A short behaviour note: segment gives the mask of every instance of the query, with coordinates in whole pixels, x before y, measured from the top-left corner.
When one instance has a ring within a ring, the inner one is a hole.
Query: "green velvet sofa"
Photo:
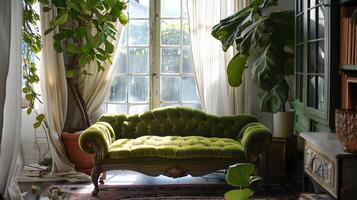
[[[271,131],[263,125],[259,123],[255,117],[248,115],[226,116],[221,117],[207,114],[199,110],[181,107],[167,107],[152,110],[138,115],[104,115],[94,124],[82,133],[79,140],[79,144],[84,153],[95,154],[91,178],[95,187],[92,195],[99,193],[98,179],[101,172],[117,169],[137,171],[151,176],[164,175],[175,178],[187,175],[199,176],[223,169],[227,169],[230,165],[242,162],[255,162],[259,154],[266,150],[271,140]]]

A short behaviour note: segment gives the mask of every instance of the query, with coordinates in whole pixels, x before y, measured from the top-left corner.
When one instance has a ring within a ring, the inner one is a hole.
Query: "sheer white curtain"
[[[1,61],[0,72],[6,82],[1,84],[1,94],[5,101],[3,105],[3,113],[1,113],[3,120],[3,124],[0,128],[2,135],[0,155],[0,194],[3,194],[6,199],[22,199],[21,194],[16,182],[16,176],[21,168],[22,167],[22,163],[20,155],[20,137],[21,133],[20,129],[21,121],[21,68],[21,50],[22,32],[21,28],[22,22],[22,12],[21,1],[6,1],[0,0],[0,55]]]
[[[114,77],[118,60],[117,57],[120,53],[116,51],[119,43],[119,40],[123,27],[120,23],[117,23],[117,29],[116,40],[111,42],[114,43],[114,51],[115,53],[113,59],[113,64],[108,63],[104,64],[105,70],[98,73],[97,70],[97,66],[96,62],[92,62],[88,67],[88,72],[94,76],[85,76],[83,82],[81,86],[81,91],[88,110],[88,113],[91,118],[92,122],[96,121],[104,111],[104,105],[103,105],[108,93]]]
[[[250,114],[252,113],[251,108],[251,98],[252,84],[254,84],[251,79],[251,70],[252,69],[248,68],[244,71],[242,85],[239,87],[229,87],[230,110],[230,114],[238,114],[243,113]],[[226,0],[226,4],[225,8],[223,7],[226,10],[223,12],[229,15],[233,14],[244,8],[248,5],[249,5],[249,0],[242,0],[238,1]],[[229,55],[225,57],[225,66],[227,67],[228,64],[233,55],[233,49],[230,49]],[[235,9],[230,9],[233,7]]]
[[[44,31],[48,29],[50,20],[51,20],[54,13],[50,12],[44,13],[40,8],[42,43],[42,53],[41,66],[42,66],[40,82],[41,86],[41,91],[45,110],[45,114],[49,127],[49,132],[48,136],[50,145],[50,151],[52,159],[52,169],[51,173],[52,175],[61,177],[69,181],[90,181],[90,177],[82,173],[76,172],[72,163],[67,159],[63,145],[60,140],[60,136],[64,125],[67,111],[67,85],[65,73],[64,60],[63,55],[57,53],[53,47],[53,32],[45,36]]]
[[[229,61],[234,56],[232,47],[228,52],[224,53],[221,47],[221,43],[211,36],[212,27],[222,19],[234,13],[244,6],[242,2],[240,4],[235,0],[188,0],[188,10],[190,30],[191,47],[196,79],[202,107],[206,112],[221,115],[235,114],[245,112],[245,100],[244,98],[246,91],[243,85],[238,90],[230,87],[227,80],[226,67]]]

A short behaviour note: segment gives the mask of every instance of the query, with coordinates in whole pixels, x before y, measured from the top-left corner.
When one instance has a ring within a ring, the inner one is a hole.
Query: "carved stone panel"
[[[334,163],[322,156],[318,153],[309,147],[307,146],[305,147],[304,158],[304,167],[305,171],[309,173],[314,179],[322,184],[322,186],[327,187],[328,190],[335,192],[335,170]]]

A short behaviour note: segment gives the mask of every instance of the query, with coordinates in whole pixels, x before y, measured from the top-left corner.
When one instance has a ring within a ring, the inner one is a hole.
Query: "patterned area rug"
[[[223,196],[225,192],[229,190],[229,187],[225,185],[180,185],[146,186],[125,186],[103,185],[100,187],[100,191],[97,197],[92,197],[90,192],[94,189],[92,185],[53,185],[41,193],[47,194],[51,188],[60,188],[63,192],[62,199],[75,200],[93,200],[97,199],[110,200],[169,200],[190,200],[188,199],[197,200],[224,200]]]
[[[75,185],[67,184],[55,184],[48,187],[41,192],[41,197],[46,196],[51,188],[59,188],[64,192],[60,199],[73,200],[95,200],[99,199],[108,200],[178,200],[224,200],[224,193],[233,188],[224,184],[208,184],[204,185],[192,184],[166,185],[154,185],[150,186],[146,185],[103,185],[100,186],[100,192],[97,197],[91,197],[91,191],[93,190],[93,186],[88,184]],[[297,200],[298,198],[287,191],[280,187],[270,187],[268,191],[262,192],[257,192],[251,200]]]

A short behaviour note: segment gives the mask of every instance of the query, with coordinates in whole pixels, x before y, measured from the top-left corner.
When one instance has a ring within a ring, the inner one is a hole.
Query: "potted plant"
[[[38,0],[43,6],[43,12],[55,11],[56,15],[54,15],[50,22],[50,28],[45,30],[45,34],[53,33],[54,42],[53,47],[57,53],[63,53],[64,58],[68,91],[68,108],[65,126],[61,137],[65,147],[66,153],[70,161],[76,165],[76,169],[84,169],[79,171],[89,173],[92,165],[91,157],[80,150],[78,143],[79,134],[72,134],[85,129],[91,125],[91,120],[84,100],[80,89],[83,79],[83,77],[93,75],[88,73],[88,65],[95,62],[99,73],[105,69],[103,64],[110,63],[114,49],[112,42],[115,38],[116,33],[115,24],[118,20],[121,24],[126,24],[128,19],[124,12],[127,5],[123,0],[94,0],[80,1],[58,0]],[[49,129],[44,115],[36,112],[34,108],[35,101],[40,99],[34,88],[34,84],[38,82],[39,78],[36,73],[37,69],[32,57],[41,50],[41,37],[37,28],[32,28],[39,20],[39,15],[33,10],[33,4],[37,2],[36,0],[23,0],[24,14],[23,36],[24,40],[24,76],[25,82],[23,90],[26,99],[29,103],[28,114],[35,111],[37,115],[33,128],[37,128],[42,125],[45,129]],[[76,113],[80,113],[80,117],[76,116]]]
[[[274,136],[280,136],[293,134],[294,112],[286,109],[288,98],[289,87],[285,77],[293,74],[293,70],[294,24],[294,11],[276,11],[268,12],[268,8],[278,5],[278,0],[253,0],[250,5],[238,12],[220,21],[220,23],[214,26],[212,32],[213,37],[221,41],[223,50],[226,51],[230,46],[235,46],[236,53],[229,63],[227,69],[228,79],[230,86],[237,87],[242,84],[242,78],[244,71],[247,67],[251,67],[252,73],[252,78],[260,90],[258,96],[261,111],[274,113]]]
[[[238,189],[231,190],[227,192],[224,196],[226,200],[246,200],[253,196],[254,192],[250,187],[252,183],[262,180],[262,178],[258,176],[252,176],[255,170],[255,166],[253,164],[249,163],[241,163],[230,167],[227,171],[226,176],[226,182],[230,185],[234,187],[237,187]]]

